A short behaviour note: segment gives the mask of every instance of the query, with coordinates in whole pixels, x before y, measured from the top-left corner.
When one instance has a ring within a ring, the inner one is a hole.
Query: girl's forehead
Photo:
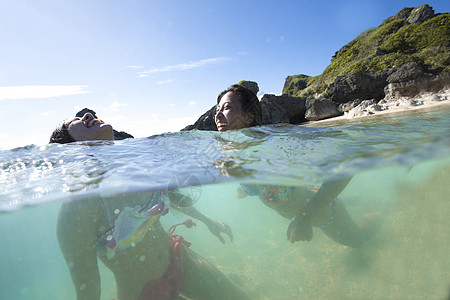
[[[67,128],[75,121],[78,119],[80,119],[76,117],[73,119],[64,121],[63,124],[64,127]]]
[[[235,102],[240,102],[239,99],[240,98],[233,93],[232,92],[228,92],[221,98],[220,103]]]
[[[66,124],[66,128],[69,128],[69,126],[74,125],[81,123],[82,122],[78,122],[76,121],[81,121],[81,118],[77,117],[71,120],[67,123]]]

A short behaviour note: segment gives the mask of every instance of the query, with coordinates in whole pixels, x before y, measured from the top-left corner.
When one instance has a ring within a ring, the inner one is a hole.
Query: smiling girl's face
[[[110,124],[106,124],[102,121],[94,118],[91,113],[87,113],[81,118],[75,118],[68,126],[68,131],[71,137],[77,141],[98,140],[113,140],[114,136],[112,127]]]
[[[217,106],[215,117],[215,121],[218,131],[223,131],[240,129],[249,127],[251,122],[251,118],[244,111],[240,102],[236,96],[231,92],[227,92],[221,99]]]

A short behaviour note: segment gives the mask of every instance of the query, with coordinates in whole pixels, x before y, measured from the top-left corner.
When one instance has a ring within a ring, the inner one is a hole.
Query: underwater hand
[[[208,228],[213,235],[214,235],[224,244],[226,243],[224,238],[222,237],[221,233],[223,233],[229,236],[231,242],[233,242],[233,235],[231,229],[231,227],[223,222],[216,222],[212,221],[208,227]]]
[[[312,239],[313,235],[312,224],[311,219],[305,216],[298,215],[292,220],[288,227],[287,234],[287,240],[291,242],[292,243],[299,241],[309,241]]]
[[[238,187],[236,191],[237,198],[239,199],[243,198],[247,196],[247,194],[243,188],[242,187]]]

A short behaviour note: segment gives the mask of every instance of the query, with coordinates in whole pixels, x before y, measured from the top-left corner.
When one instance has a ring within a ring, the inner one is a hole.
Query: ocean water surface
[[[178,233],[191,243],[193,249],[241,285],[253,299],[446,299],[450,291],[450,197],[450,109],[448,105],[431,109],[346,121],[322,123],[308,126],[278,125],[266,126],[225,133],[198,131],[169,133],[150,137],[111,142],[90,142],[61,145],[33,145],[0,152],[0,299],[75,299],[75,291],[56,239],[56,221],[59,208],[64,201],[81,201],[94,197],[101,197],[106,200],[141,193],[178,189],[192,198],[197,209],[212,219],[223,221],[232,227],[234,243],[221,244],[201,223],[190,229],[180,228]],[[286,232],[289,221],[261,203],[257,197],[236,198],[236,190],[241,182],[299,186],[320,185],[323,181],[353,176],[351,182],[339,197],[355,221],[368,212],[381,212],[382,223],[377,233],[359,249],[353,249],[336,243],[315,228],[313,241],[292,244],[286,241]],[[114,279],[110,271],[100,263],[102,278],[102,299],[116,299]],[[178,212],[171,212],[160,219],[165,229],[190,217]]]

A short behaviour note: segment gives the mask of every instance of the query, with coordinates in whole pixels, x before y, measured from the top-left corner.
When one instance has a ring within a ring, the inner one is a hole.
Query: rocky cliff
[[[285,81],[282,96],[264,95],[261,100],[264,124],[287,122],[295,124],[338,116],[360,105],[360,110],[371,106],[376,106],[379,101],[391,101],[403,97],[413,97],[424,92],[435,92],[450,88],[450,13],[436,13],[428,4],[414,8],[405,8],[393,16],[388,18],[377,27],[368,29],[335,53],[330,64],[321,75],[313,77],[304,74],[288,76]],[[217,130],[214,121],[215,105],[195,123],[183,129]],[[257,92],[259,89],[256,82],[243,81],[239,83]]]
[[[436,75],[450,72],[450,13],[435,14],[432,8],[426,4],[415,8],[405,8],[395,15],[385,20],[380,26],[366,30],[356,38],[336,52],[332,59],[331,63],[320,76],[306,78],[306,84],[296,85],[305,81],[305,75],[299,75],[289,76],[282,92],[292,96],[306,96],[321,95],[340,103],[355,99],[370,98],[380,99],[384,97],[384,88],[388,76],[397,70],[405,63],[414,62],[421,67],[420,73],[412,74],[415,78],[422,75]],[[374,88],[368,87],[375,84]],[[397,78],[401,81],[405,78]]]

